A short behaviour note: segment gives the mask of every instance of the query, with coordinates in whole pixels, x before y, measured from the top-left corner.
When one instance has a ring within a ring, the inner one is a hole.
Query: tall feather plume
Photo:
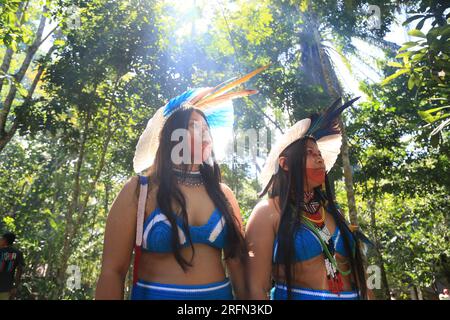
[[[340,106],[341,98],[340,96],[337,100],[332,103],[332,105],[319,115],[312,118],[312,123],[306,134],[313,136],[317,140],[325,136],[335,134],[340,134],[340,129],[338,119],[339,115],[347,108],[351,106],[351,105],[361,97],[357,97],[351,100]]]
[[[261,67],[249,73],[242,77],[232,81],[229,80],[215,87],[215,90],[208,95],[206,96],[202,99],[195,103],[196,106],[203,104],[207,102],[225,94],[239,85],[244,83],[259,73],[267,69],[270,65],[266,65],[266,66]]]
[[[269,67],[269,65],[259,68],[238,79],[234,77],[212,88],[196,88],[190,89],[169,101],[164,108],[164,117],[168,116],[181,106],[183,102],[188,102],[196,107],[205,109],[216,104],[219,104],[228,100],[250,95],[258,92],[255,90],[244,90],[231,93],[226,93],[247,81],[256,75]]]
[[[184,92],[176,97],[172,98],[166,105],[163,112],[164,116],[166,117],[172,113],[174,111],[179,108],[182,103],[188,101],[189,101],[194,97],[201,93],[204,88],[193,88],[195,89],[190,89]]]
[[[190,100],[190,103],[194,105],[197,104],[197,103],[208,95],[216,91],[220,88],[237,79],[237,77],[234,77],[229,79],[214,87],[211,87],[205,88],[205,90]]]
[[[202,88],[202,91],[190,100],[189,102],[194,105],[200,100],[202,99],[209,94],[215,90],[215,87],[205,87],[207,88]]]
[[[255,94],[259,91],[256,90],[241,90],[243,91],[232,92],[226,93],[212,99],[204,100],[194,105],[199,108],[204,109],[210,106],[211,106],[225,102],[225,101],[234,99]]]

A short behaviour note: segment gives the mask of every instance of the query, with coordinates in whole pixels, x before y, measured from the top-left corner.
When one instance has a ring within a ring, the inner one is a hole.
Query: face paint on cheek
[[[324,183],[325,181],[325,170],[321,168],[315,169],[317,168],[306,168],[306,173],[308,181],[310,181],[316,184],[320,185]]]

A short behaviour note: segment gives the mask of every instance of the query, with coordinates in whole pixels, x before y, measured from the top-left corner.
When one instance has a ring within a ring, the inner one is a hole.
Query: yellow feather
[[[244,90],[240,91],[234,92],[224,94],[218,97],[202,101],[194,106],[204,109],[212,105],[217,105],[226,101],[241,97],[248,96],[254,94],[255,94],[259,91],[255,90]]]
[[[201,100],[200,103],[213,99],[231,90],[241,84],[247,81],[259,73],[263,71],[269,67],[271,65],[267,65],[262,67],[261,67],[230,83],[221,88],[215,92],[204,98],[202,102]]]
[[[234,77],[230,79],[229,79],[214,87],[209,87],[207,88],[191,100],[190,99],[190,103],[194,105],[204,98],[205,98],[210,94],[217,90],[221,87],[232,81],[236,79],[238,77]]]
[[[209,87],[211,88],[206,88],[199,94],[189,101],[192,105],[194,105],[200,100],[215,90],[215,87]]]

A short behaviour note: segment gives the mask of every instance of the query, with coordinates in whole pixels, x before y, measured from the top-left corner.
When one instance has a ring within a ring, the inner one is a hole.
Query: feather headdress
[[[235,88],[269,67],[270,66],[264,66],[255,70],[240,78],[233,78],[222,83],[215,87],[204,87],[191,89],[172,99],[164,106],[159,108],[147,124],[146,128],[140,137],[137,145],[133,162],[134,172],[139,173],[147,169],[153,164],[155,156],[159,146],[159,140],[161,131],[166,121],[174,112],[183,108],[194,107],[204,112],[208,123],[210,125],[215,147],[224,145],[219,141],[215,141],[224,138],[223,132],[232,130],[234,120],[234,116],[232,100],[237,98],[255,94],[257,90],[242,90],[230,92]],[[214,132],[222,132],[216,138]]]
[[[259,177],[260,183],[265,191],[272,178],[278,172],[279,166],[278,159],[281,153],[290,145],[296,141],[306,136],[309,136],[315,139],[324,160],[327,172],[332,168],[340,152],[341,142],[341,131],[339,125],[339,116],[344,110],[352,105],[360,97],[357,97],[340,106],[341,98],[337,99],[330,107],[320,114],[313,115],[309,118],[302,119],[296,123],[286,132],[282,136],[272,148],[266,160],[263,168]]]

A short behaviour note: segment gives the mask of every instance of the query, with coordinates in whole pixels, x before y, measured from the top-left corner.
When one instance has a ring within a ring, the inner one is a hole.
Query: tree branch
[[[14,76],[16,82],[21,83],[30,64],[35,54],[39,47],[38,44],[40,43],[43,31],[45,26],[46,20],[45,14],[48,10],[46,6],[44,6],[38,29],[36,35],[35,39],[32,45],[28,48],[26,56],[18,72]],[[7,117],[9,113],[17,91],[17,88],[15,84],[11,83],[10,89],[7,95],[3,104],[3,108],[0,112],[0,141],[6,134],[5,130]]]

